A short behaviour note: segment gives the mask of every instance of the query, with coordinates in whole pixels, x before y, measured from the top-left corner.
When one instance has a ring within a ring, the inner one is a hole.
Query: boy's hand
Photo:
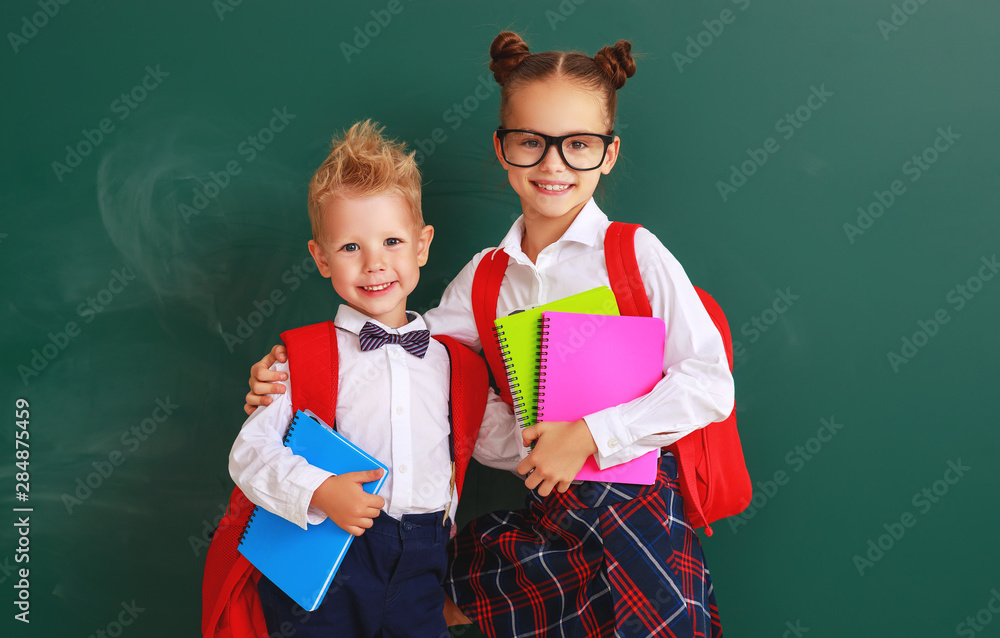
[[[274,382],[286,380],[288,376],[283,372],[276,372],[269,369],[275,362],[287,362],[286,348],[282,345],[275,345],[269,354],[251,367],[251,376],[249,380],[250,391],[246,396],[245,412],[249,415],[253,413],[257,406],[270,404],[272,400],[267,394],[280,394],[286,391],[284,384]]]
[[[535,447],[529,455],[518,464],[517,469],[520,474],[530,474],[525,481],[525,485],[530,489],[538,488],[539,496],[546,497],[555,489],[562,493],[567,491],[588,457],[597,452],[598,448],[585,421],[581,419],[574,422],[541,422],[522,430],[523,446],[528,447],[535,440]]]
[[[351,472],[327,478],[314,492],[310,504],[320,509],[341,528],[355,536],[359,536],[373,525],[373,519],[377,517],[385,502],[382,497],[365,492],[361,484],[380,479],[384,471],[380,469],[361,472]]]

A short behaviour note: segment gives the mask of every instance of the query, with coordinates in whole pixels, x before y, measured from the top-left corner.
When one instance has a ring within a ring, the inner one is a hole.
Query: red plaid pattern
[[[696,638],[722,638],[722,632],[711,582],[698,537],[684,517],[684,508],[676,476],[676,460],[669,454],[661,457],[659,474],[653,486],[587,482],[542,499],[534,491],[529,494],[526,509],[488,514],[467,525],[453,541],[446,587],[455,602],[490,637],[550,636],[596,636]]]

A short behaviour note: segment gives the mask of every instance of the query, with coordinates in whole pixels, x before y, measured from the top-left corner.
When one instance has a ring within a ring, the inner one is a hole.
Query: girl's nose
[[[565,170],[568,168],[563,161],[560,155],[557,147],[553,145],[549,147],[540,164],[543,169],[553,172],[561,170]]]

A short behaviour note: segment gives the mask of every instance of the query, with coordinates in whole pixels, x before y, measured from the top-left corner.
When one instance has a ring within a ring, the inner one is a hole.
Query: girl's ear
[[[493,142],[496,155],[501,165],[505,170],[509,170],[509,165],[504,161],[500,139],[495,131],[493,134]]]
[[[320,274],[325,278],[330,278],[332,273],[331,269],[319,243],[313,239],[308,242],[309,251],[318,267]]]
[[[601,169],[602,174],[606,175],[610,173],[617,160],[620,147],[620,138],[615,135],[613,142],[608,147],[604,164]]]

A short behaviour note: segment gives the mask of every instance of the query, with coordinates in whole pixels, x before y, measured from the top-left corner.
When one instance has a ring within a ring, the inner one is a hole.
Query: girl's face
[[[504,161],[498,137],[494,135],[495,150],[514,190],[519,195],[526,221],[540,218],[557,219],[568,215],[571,221],[592,196],[602,174],[609,174],[616,161],[621,140],[617,136],[608,148],[601,168],[588,171],[576,171],[565,165],[556,147],[550,147],[540,163],[528,168],[512,166]],[[510,96],[508,120],[503,123],[505,128],[522,129],[553,136],[559,136],[574,133],[608,133],[601,96],[598,92],[586,89],[571,81],[561,78],[533,82],[523,86]]]

